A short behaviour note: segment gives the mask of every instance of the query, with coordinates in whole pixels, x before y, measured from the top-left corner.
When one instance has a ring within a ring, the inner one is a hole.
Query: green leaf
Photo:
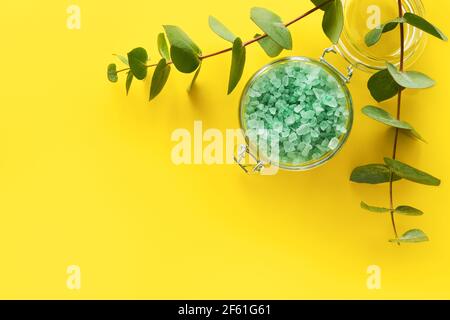
[[[187,48],[183,48],[175,46],[171,46],[170,52],[171,52],[172,61],[178,70],[183,73],[190,73],[194,72],[198,68],[200,64],[200,60],[197,54],[194,53],[191,49]]]
[[[391,211],[388,208],[378,207],[371,206],[365,203],[366,202],[361,202],[361,208],[367,210],[371,212],[378,213],[385,213]]]
[[[330,0],[311,0],[312,3],[317,7],[321,6],[322,4]],[[322,7],[321,8],[321,10],[325,11],[331,4],[332,3],[330,3],[326,5]]]
[[[404,235],[397,239],[393,239],[389,241],[391,242],[396,243],[417,243],[430,241],[427,235],[421,230],[417,229],[413,229],[405,233]]]
[[[199,56],[201,52],[200,48],[192,41],[186,33],[176,26],[166,25],[164,28],[170,44],[171,44],[170,52],[172,60],[175,66],[180,72],[187,73],[191,73],[198,69],[200,62]]]
[[[131,87],[132,82],[134,77],[132,72],[128,72],[127,74],[126,85],[126,92],[127,96]]]
[[[343,6],[341,0],[335,0],[327,6],[323,19],[322,26],[325,33],[330,40],[335,44],[337,44],[343,29],[344,23],[344,19]]]
[[[380,184],[390,182],[391,176],[391,170],[386,165],[380,164],[371,164],[355,168],[353,171],[350,178],[351,181],[356,183],[375,184]],[[401,179],[401,178],[394,174],[393,177],[393,181],[397,181]]]
[[[251,18],[254,23],[278,44],[282,47],[291,51],[292,47],[292,38],[289,30],[286,28],[281,19],[277,14],[264,8],[256,7],[251,9]]]
[[[202,54],[200,49],[185,32],[178,27],[176,26],[168,25],[162,26],[165,30],[168,39],[171,46],[173,46],[186,49],[188,52],[187,48],[188,49],[198,55]]]
[[[400,177],[410,181],[415,182],[421,184],[433,186],[438,186],[441,184],[440,180],[434,177],[429,174],[414,168],[397,160],[395,160],[388,158],[384,158],[385,162],[388,167],[396,174]]]
[[[167,61],[170,61],[170,55],[169,50],[165,36],[165,34],[164,33],[160,33],[158,36],[157,41],[158,49],[161,56],[163,58]]]
[[[377,121],[389,126],[407,131],[409,131],[410,135],[420,140],[424,141],[422,137],[409,123],[395,119],[393,116],[384,110],[378,107],[372,106],[367,106],[362,109],[363,113],[370,118]]]
[[[124,64],[128,66],[129,65],[128,58],[122,55],[116,54],[112,54],[115,56]]]
[[[118,80],[117,68],[116,64],[110,64],[109,66],[108,64],[107,72],[108,80],[111,82],[116,83]]]
[[[419,16],[412,13],[405,13],[404,18],[405,22],[419,29],[440,39],[446,41],[448,40],[447,36],[440,30],[432,24],[423,18]]]
[[[402,130],[403,134],[404,133],[408,136],[414,139],[417,139],[425,143],[427,143],[427,141],[414,129],[410,129],[412,130]]]
[[[169,77],[171,68],[170,67],[165,59],[161,59],[158,64],[155,70],[153,75],[152,80],[150,91],[150,100],[152,100],[157,96],[158,96],[164,87]]]
[[[225,40],[229,42],[234,43],[234,40],[237,38],[229,29],[213,16],[209,16],[209,25],[212,31],[218,35],[220,37]]]
[[[384,110],[378,107],[372,106],[367,106],[362,109],[363,113],[372,119],[382,123],[396,128],[403,129],[411,130],[413,128],[408,123],[395,119],[393,116]]]
[[[233,45],[232,56],[232,61],[228,89],[228,94],[232,93],[235,88],[239,82],[242,76],[245,65],[246,59],[246,49],[243,45],[241,38],[236,38]]]
[[[395,209],[395,211],[396,213],[404,215],[415,216],[420,216],[424,214],[421,210],[408,206],[400,206]]]
[[[128,59],[131,71],[135,77],[139,80],[143,80],[146,78],[147,74],[147,68],[146,64],[148,59],[148,55],[145,49],[140,47],[135,49],[128,53]]]
[[[387,69],[385,69],[378,72],[371,76],[368,82],[368,88],[372,96],[377,102],[381,102],[389,99],[397,95],[402,88],[397,84]]]
[[[424,214],[422,211],[412,207],[408,206],[400,206],[395,209],[395,213],[399,214],[411,216],[420,216]],[[361,202],[361,208],[371,212],[378,213],[386,213],[390,212],[390,208],[378,207],[369,205],[364,202]]]
[[[370,47],[374,45],[379,42],[383,33],[385,33],[389,32],[393,30],[397,27],[400,22],[401,24],[404,20],[405,19],[397,18],[390,21],[375,28],[368,33],[367,34],[365,38],[365,42],[368,47]]]
[[[190,93],[193,89],[197,79],[201,71],[202,65],[201,61],[200,64],[196,71],[192,80],[187,90],[188,93]]]
[[[424,89],[429,88],[435,85],[435,81],[430,78],[426,75],[422,73],[414,71],[410,71],[404,72],[398,70],[393,64],[387,63],[387,67],[390,74],[397,84],[405,88],[416,89]]]
[[[259,44],[268,56],[273,58],[279,56],[280,54],[283,50],[284,49],[269,37],[268,36],[258,41]],[[254,38],[257,38],[261,36],[260,34],[256,34]]]

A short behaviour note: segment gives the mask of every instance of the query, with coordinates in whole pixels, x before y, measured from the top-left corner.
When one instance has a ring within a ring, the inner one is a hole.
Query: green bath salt
[[[283,59],[265,68],[252,79],[245,90],[241,103],[241,121],[250,145],[257,148],[260,156],[285,167],[306,166],[326,160],[336,153],[347,137],[352,124],[351,99],[345,84],[335,72],[320,62],[304,58],[292,59]]]

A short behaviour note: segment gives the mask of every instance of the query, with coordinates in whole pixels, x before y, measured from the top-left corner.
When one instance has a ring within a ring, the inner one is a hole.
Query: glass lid
[[[394,31],[384,34],[380,42],[371,47],[367,46],[364,41],[366,34],[371,30],[381,24],[398,17],[398,6],[396,0],[342,0],[344,8],[345,22],[344,29],[340,41],[335,49],[350,62],[356,68],[371,72],[385,68],[386,61],[398,65],[400,57],[399,39],[399,32]],[[423,52],[426,42],[423,32],[415,28],[405,25],[405,65],[410,66],[416,62]],[[421,0],[402,0],[404,12],[411,12],[424,17],[424,8]]]

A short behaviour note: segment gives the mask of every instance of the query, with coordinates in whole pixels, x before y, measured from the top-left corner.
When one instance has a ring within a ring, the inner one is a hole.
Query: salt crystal
[[[328,147],[332,150],[336,150],[337,146],[338,148],[339,142],[339,138],[338,140],[335,136],[334,139],[333,137],[329,143]]]

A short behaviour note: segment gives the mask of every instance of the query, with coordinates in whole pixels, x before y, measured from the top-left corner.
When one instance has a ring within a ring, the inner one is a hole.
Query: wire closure
[[[347,66],[347,75],[344,74],[333,65],[326,60],[326,55],[330,53],[338,54],[336,50],[332,47],[325,49],[319,61],[325,64],[334,71],[338,74],[345,83],[349,83],[350,82],[353,75],[354,70],[352,65]]]
[[[251,152],[249,147],[246,145],[240,145],[238,149],[238,154],[234,158],[235,162],[248,174],[253,173],[261,173],[262,169],[264,168],[265,164],[264,162],[260,160]],[[247,165],[246,166],[245,161],[247,154],[256,162],[256,165]],[[249,170],[248,168],[253,168]]]

